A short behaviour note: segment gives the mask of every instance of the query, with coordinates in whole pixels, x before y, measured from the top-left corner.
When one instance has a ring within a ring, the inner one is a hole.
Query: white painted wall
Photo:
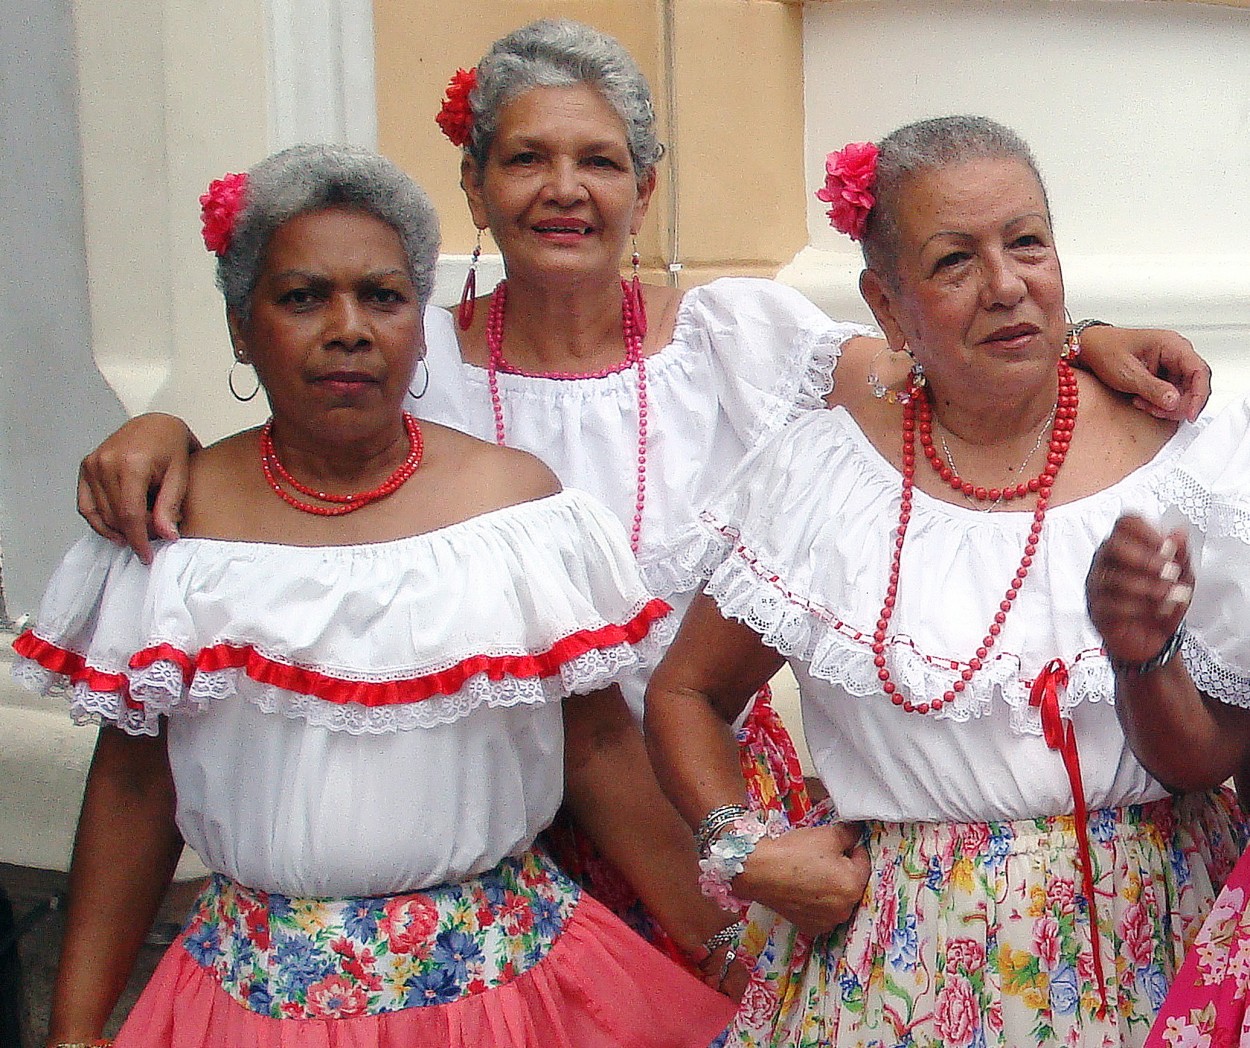
[[[1250,274],[1250,9],[1184,3],[1104,2],[1097,0],[874,0],[870,2],[808,3],[804,9],[808,191],[823,185],[825,154],[849,141],[874,140],[913,119],[959,112],[982,113],[1014,127],[1032,145],[1048,184],[1072,314],[1182,330],[1215,365],[1217,391],[1250,390]],[[869,318],[855,287],[861,263],[852,243],[828,227],[823,204],[809,198],[810,244],[781,275],[838,317]]]

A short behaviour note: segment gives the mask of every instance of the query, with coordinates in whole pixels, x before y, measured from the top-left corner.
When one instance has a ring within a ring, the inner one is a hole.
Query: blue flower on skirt
[[[838,979],[843,1001],[852,1001],[858,999],[862,993],[862,986],[857,976],[849,972],[844,972]]]
[[[1092,812],[1090,818],[1090,833],[1093,838],[1100,843],[1105,844],[1113,840],[1116,835],[1116,821],[1113,809],[1102,808]]]
[[[291,935],[280,940],[274,953],[274,960],[280,992],[287,996],[295,996],[306,991],[309,986],[333,973],[333,964],[320,957],[313,941],[306,935]]]
[[[289,918],[294,913],[288,897],[277,893],[271,893],[268,897],[268,901],[270,917],[275,920]]]
[[[458,930],[447,930],[438,933],[432,955],[435,963],[453,973],[456,980],[463,981],[466,977],[468,964],[483,960],[483,954],[479,945],[470,935]]]
[[[452,970],[440,967],[409,978],[404,985],[408,991],[406,1002],[409,1007],[435,1005],[453,1002],[461,996],[461,986]]]
[[[1053,1011],[1058,1014],[1065,1015],[1072,1014],[1076,1009],[1080,999],[1079,982],[1075,968],[1069,964],[1065,964],[1050,976],[1050,1004]]]
[[[1169,989],[1169,981],[1158,965],[1153,964],[1146,967],[1138,968],[1136,974],[1137,981],[1144,991],[1154,1010],[1158,1011],[1161,1007]]]
[[[505,900],[507,887],[498,872],[498,868],[480,876],[478,888],[492,906],[501,906]]]
[[[1168,841],[1168,857],[1175,877],[1179,886],[1188,885],[1192,879],[1192,872],[1190,863],[1187,856],[1183,850],[1174,846],[1173,842]]]
[[[385,913],[384,900],[376,898],[348,899],[344,905],[344,929],[348,936],[361,942],[369,942],[376,937],[379,919]]]
[[[260,981],[251,985],[247,993],[247,1005],[254,1012],[265,1015],[276,1014],[271,1010],[273,1004],[271,995],[268,986]]]
[[[1002,863],[1011,852],[1014,836],[1009,826],[999,823],[990,823],[991,833],[987,846],[986,866],[993,867]]]
[[[936,855],[930,856],[925,885],[930,891],[940,891],[944,880],[943,868],[940,857]]]
[[[221,954],[219,931],[218,926],[205,924],[195,930],[184,939],[184,944],[188,953],[202,966],[211,966]]]
[[[542,937],[551,938],[560,932],[562,925],[560,917],[560,904],[554,899],[538,898],[534,906],[534,931]]]
[[[914,970],[918,963],[918,941],[916,915],[911,913],[904,916],[899,927],[895,929],[891,936],[891,941],[887,951],[887,958],[892,967],[908,971]]]

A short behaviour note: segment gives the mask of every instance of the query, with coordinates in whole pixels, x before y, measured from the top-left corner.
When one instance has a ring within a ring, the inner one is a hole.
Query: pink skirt
[[[734,1005],[649,947],[594,899],[581,893],[539,854],[531,853],[465,883],[386,899],[306,900],[255,892],[218,877],[202,897],[183,932],[167,952],[115,1040],[117,1048],[527,1048],[705,1048],[733,1016]]]
[[[1244,854],[1223,888],[1178,973],[1143,1048],[1229,1048],[1233,1046],[1250,1046],[1250,1010],[1246,1007],[1250,993],[1250,852]]]

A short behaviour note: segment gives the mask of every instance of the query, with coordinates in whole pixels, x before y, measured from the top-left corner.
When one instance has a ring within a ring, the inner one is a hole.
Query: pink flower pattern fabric
[[[829,153],[826,160],[826,185],[815,193],[818,199],[832,205],[827,213],[831,226],[857,241],[862,239],[868,216],[875,202],[876,165],[879,150],[873,142],[847,144],[842,150]]]
[[[1146,1043],[1146,1048],[1233,1048],[1250,1044],[1250,854],[1241,860],[1207,918],[1172,987]]]
[[[181,936],[181,946],[234,999],[250,1011],[276,1019],[342,1019],[449,1003],[505,984],[544,960],[576,906],[580,890],[540,853],[530,851],[476,878],[411,894],[342,900],[301,899],[249,889],[216,874],[198,900]]]
[[[756,962],[749,987],[725,1043],[752,1048],[783,1044],[791,1048],[878,1048],[899,1045],[929,1048],[1017,1048],[1021,1045],[1141,1046],[1187,946],[1231,867],[1245,833],[1229,796],[1224,792],[1091,813],[1090,828],[1097,882],[1098,945],[1111,992],[1110,1014],[1099,1019],[1087,904],[1082,894],[1073,816],[972,824],[869,824],[866,836],[874,871],[859,909],[848,924],[831,935],[810,941],[758,905],[752,908],[742,947]],[[819,805],[813,819],[828,818]]]

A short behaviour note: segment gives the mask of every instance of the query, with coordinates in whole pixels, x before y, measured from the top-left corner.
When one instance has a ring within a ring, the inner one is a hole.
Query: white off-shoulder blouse
[[[177,823],[185,839],[208,867],[254,888],[309,898],[380,895],[462,880],[526,849],[553,817],[562,796],[561,699],[606,686],[623,673],[656,661],[674,630],[667,604],[646,591],[620,523],[591,496],[570,491],[486,514],[434,532],[372,545],[308,547],[188,538],[161,545],[149,570],[129,551],[91,535],[71,549],[48,588],[35,626],[18,639],[17,676],[32,688],[67,687],[76,720],[103,720],[131,733],[155,733],[167,717],[169,755],[177,792]]]
[[[1185,656],[1195,678],[1220,699],[1250,704],[1250,412],[1244,402],[1217,420],[1182,427],[1152,461],[1101,493],[1050,509],[1029,575],[991,655],[960,696],[937,713],[906,714],[883,694],[871,646],[888,578],[901,498],[901,478],[843,409],[810,413],[767,441],[745,460],[704,514],[708,591],[726,616],[745,622],[791,663],[802,691],[805,732],[815,765],[843,818],[895,821],[983,821],[1047,816],[1073,811],[1073,793],[1060,753],[1047,747],[1038,708],[1030,703],[1031,684],[1052,660],[1060,659],[1069,679],[1058,695],[1060,712],[1074,724],[1086,797],[1092,809],[1158,799],[1166,793],[1130,753],[1115,714],[1113,674],[1085,608],[1084,583],[1093,554],[1124,512],[1163,522],[1179,508],[1202,546]],[[902,556],[899,590],[885,651],[892,680],[917,704],[948,691],[978,647],[1020,562],[1033,511],[984,513],[935,499],[917,490]]]
[[[647,481],[638,559],[649,587],[682,614],[702,580],[689,556],[698,538],[697,512],[746,453],[766,437],[812,409],[822,409],[844,341],[874,331],[858,325],[835,322],[795,290],[765,279],[724,278],[683,293],[671,342],[646,360],[648,418]],[[637,372],[631,369],[596,378],[560,379],[500,372],[497,379],[507,444],[538,456],[566,483],[595,494],[628,526],[633,518],[637,482],[638,408]],[[425,314],[430,382],[426,395],[408,404],[413,413],[493,442],[496,433],[486,370],[462,361],[451,315],[432,308]],[[648,674],[639,671],[622,681],[622,690],[639,719]]]

